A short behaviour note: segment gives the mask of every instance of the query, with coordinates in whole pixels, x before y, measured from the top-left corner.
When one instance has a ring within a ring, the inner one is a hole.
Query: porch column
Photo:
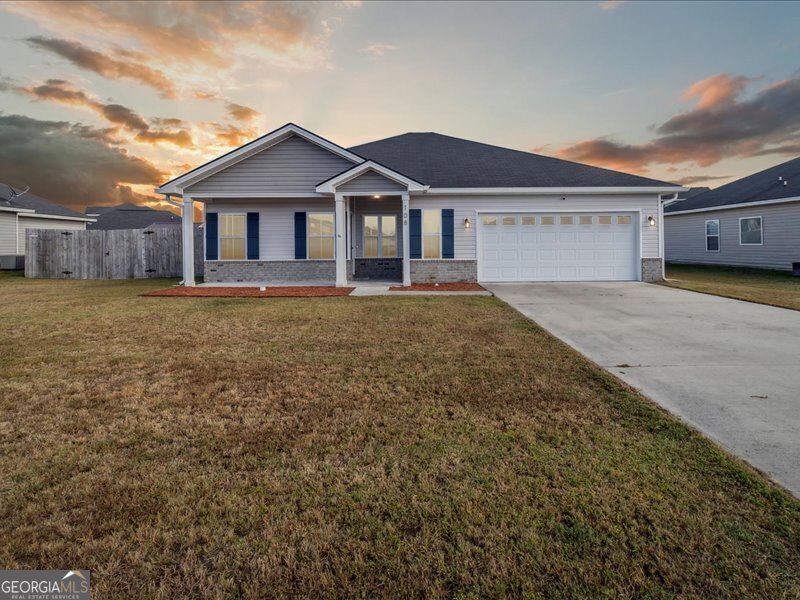
[[[347,285],[346,269],[346,237],[345,232],[346,228],[345,205],[345,198],[343,194],[336,193],[335,196],[335,251],[336,273],[336,287],[344,287]]]
[[[182,210],[182,236],[183,278],[183,286],[195,286],[194,260],[194,221],[193,198],[184,195]]]
[[[402,199],[402,220],[403,252],[402,262],[403,286],[411,286],[410,265],[410,241],[409,218],[409,193],[406,192],[401,195]]]

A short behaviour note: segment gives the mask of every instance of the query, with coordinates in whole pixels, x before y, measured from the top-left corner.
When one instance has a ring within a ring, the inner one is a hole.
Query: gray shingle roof
[[[36,214],[78,218],[85,218],[85,215],[36,196],[29,191],[19,196],[14,196],[12,199],[11,186],[0,182],[0,206],[6,207],[28,209],[34,210]],[[13,187],[15,192],[19,193],[23,191]]]
[[[159,211],[148,207],[129,204],[124,204],[119,206],[109,207],[87,207],[87,214],[97,214],[97,222],[87,224],[87,229],[94,230],[140,229],[149,227],[156,223],[181,223],[181,217],[169,211]]]
[[[800,157],[783,163],[737,180],[686,200],[665,206],[665,215],[673,212],[725,206],[751,202],[800,196]],[[777,178],[782,177],[783,181]]]
[[[661,181],[522,151],[514,150],[430,132],[426,133],[409,133],[352,147],[348,150],[366,158],[371,159],[432,187],[442,188],[543,187],[631,187],[676,185]]]

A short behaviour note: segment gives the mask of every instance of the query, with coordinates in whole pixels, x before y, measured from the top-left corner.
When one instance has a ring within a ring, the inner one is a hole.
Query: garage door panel
[[[631,214],[599,213],[578,215],[572,214],[546,213],[546,225],[542,224],[542,215],[525,215],[517,213],[498,213],[497,218],[498,225],[484,227],[479,220],[477,233],[480,239],[479,272],[482,281],[562,281],[629,280],[638,279],[637,221]]]

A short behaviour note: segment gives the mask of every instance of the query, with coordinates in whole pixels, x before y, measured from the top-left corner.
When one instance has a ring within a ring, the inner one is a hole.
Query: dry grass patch
[[[773,271],[761,269],[668,264],[666,270],[667,277],[675,281],[665,281],[662,285],[684,289],[796,310],[800,310],[800,278],[794,277],[788,272]]]
[[[90,568],[96,597],[187,597],[517,596],[788,597],[800,595],[800,504],[494,298],[448,297],[281,299],[142,299],[138,294],[165,286],[165,281],[93,282],[34,281],[0,275],[7,325],[0,332],[0,541],[0,568]]]

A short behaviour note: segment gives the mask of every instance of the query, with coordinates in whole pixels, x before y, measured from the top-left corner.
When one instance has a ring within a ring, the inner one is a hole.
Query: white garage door
[[[480,214],[478,218],[478,280],[489,282],[512,281],[563,281],[638,280],[638,216],[634,213],[515,213]]]

